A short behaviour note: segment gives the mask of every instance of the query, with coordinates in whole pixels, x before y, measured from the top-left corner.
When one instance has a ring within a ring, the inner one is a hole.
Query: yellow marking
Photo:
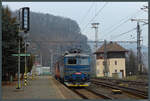
[[[119,86],[123,86],[125,84],[119,84]]]
[[[70,84],[67,86],[75,86],[73,87],[82,86],[90,86],[88,85],[76,85]]]
[[[19,88],[17,87],[21,88],[21,84],[19,82],[19,86],[17,82],[16,88]]]
[[[119,86],[123,86],[128,87],[128,84],[119,84]]]
[[[125,84],[125,87],[128,87],[128,84]]]
[[[117,92],[120,91],[120,90],[111,90],[116,92],[117,91]]]
[[[122,93],[121,90],[113,89],[112,92],[115,93]]]

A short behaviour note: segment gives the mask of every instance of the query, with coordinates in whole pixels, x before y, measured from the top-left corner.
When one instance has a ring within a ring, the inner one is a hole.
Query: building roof
[[[127,50],[115,42],[111,42],[107,44],[106,47],[107,52],[127,52]],[[95,54],[100,53],[104,53],[104,43],[95,53]]]

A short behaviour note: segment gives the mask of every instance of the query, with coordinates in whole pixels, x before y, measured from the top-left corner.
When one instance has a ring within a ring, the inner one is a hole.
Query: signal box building
[[[106,58],[107,62],[106,61],[107,65],[108,76],[111,77],[115,76],[117,73],[117,76],[121,78],[126,77],[126,73],[125,58],[125,54],[127,51],[127,50],[115,42],[111,42],[107,44],[106,43],[107,56],[107,60]],[[95,52],[96,56],[96,73],[97,77],[103,77],[104,75],[104,66],[105,68],[104,63],[105,65],[104,60],[104,45],[103,43],[102,47],[101,47]]]

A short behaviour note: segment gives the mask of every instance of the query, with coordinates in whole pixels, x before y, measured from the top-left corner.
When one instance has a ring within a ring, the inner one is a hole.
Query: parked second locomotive
[[[66,54],[62,57],[61,57],[59,61],[56,62],[55,67],[55,78],[58,79],[68,86],[89,86],[90,84],[90,56],[86,54],[81,53],[77,51],[73,51],[75,52],[71,52]]]

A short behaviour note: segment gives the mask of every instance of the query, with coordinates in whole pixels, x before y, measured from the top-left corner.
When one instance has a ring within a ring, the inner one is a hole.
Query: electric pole
[[[95,30],[95,53],[98,47],[98,27],[99,23],[92,23],[92,28],[96,29]],[[93,70],[95,71],[93,71],[95,74],[96,77],[97,75],[96,62],[96,55],[93,56],[94,60],[93,58],[94,62],[93,60],[93,67],[94,69]]]
[[[24,83],[25,87],[27,84],[27,63],[26,52],[27,54],[26,47],[27,49],[26,42],[27,44],[26,39],[26,37],[25,40],[25,69],[24,80],[25,78]]]
[[[139,22],[137,22],[137,55],[138,69],[141,74],[142,69],[141,71],[142,67],[141,56],[141,32]]]
[[[131,21],[136,21],[137,23],[137,57],[138,69],[138,73],[141,73],[143,69],[142,63],[142,59],[141,46],[141,40],[142,42],[141,37],[141,31],[139,22],[143,22],[146,23],[145,20],[146,19],[131,19]]]
[[[52,74],[53,62],[53,53],[51,51],[51,64],[50,71]]]
[[[107,45],[106,47],[107,43],[105,39],[104,41],[104,72],[103,70],[104,74],[104,77],[108,77],[108,72],[110,71],[108,71],[107,58]]]
[[[18,84],[16,89],[20,89],[21,88],[20,79],[20,36],[18,36],[18,42],[19,40],[18,49]]]
[[[53,65],[53,50],[49,49],[50,55],[51,55],[51,59],[49,60],[51,60],[50,65],[50,70],[51,74],[53,70],[52,71]]]
[[[98,46],[98,27],[99,23],[92,23],[92,28],[96,29],[95,30],[95,52],[97,50]]]

